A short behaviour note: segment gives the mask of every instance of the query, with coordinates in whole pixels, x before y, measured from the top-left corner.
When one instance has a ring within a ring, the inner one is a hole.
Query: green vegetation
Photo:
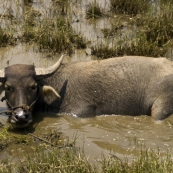
[[[9,31],[5,29],[2,29],[0,26],[0,47],[6,46],[7,44],[14,45],[15,41],[14,40],[13,32]]]
[[[40,132],[32,133],[27,133],[26,130],[17,134],[18,129],[12,133],[10,127],[5,128],[0,128],[0,152],[2,153],[8,145],[6,157],[0,159],[0,173],[19,172],[19,173],[28,172],[39,172],[37,173],[46,172],[50,173],[53,172],[57,172],[86,173],[127,173],[131,172],[135,173],[144,172],[157,173],[155,172],[164,173],[168,173],[172,172],[173,166],[173,161],[171,151],[167,150],[167,153],[161,154],[160,150],[154,151],[150,149],[147,150],[142,147],[139,156],[135,156],[132,160],[128,160],[125,156],[124,159],[117,157],[115,153],[110,153],[110,156],[106,159],[103,155],[101,159],[94,160],[94,162],[89,159],[84,152],[84,151],[76,147],[76,142],[77,138],[75,134],[74,138],[75,139],[71,141],[61,133],[57,131]]]
[[[1,130],[0,135],[0,150],[1,150],[7,147],[9,143],[10,139],[9,134],[7,131],[7,128],[3,128],[5,129]]]
[[[24,42],[33,42],[37,44],[41,51],[49,51],[54,52],[72,54],[76,48],[81,49],[88,47],[92,49],[92,54],[99,58],[107,58],[115,56],[132,55],[152,56],[156,57],[160,56],[164,56],[173,45],[173,28],[172,24],[173,16],[173,1],[162,0],[159,4],[157,2],[148,0],[110,0],[110,8],[107,12],[107,17],[110,19],[115,17],[117,12],[123,15],[109,25],[101,29],[104,36],[103,41],[101,40],[97,44],[91,45],[86,44],[93,42],[84,38],[82,34],[74,30],[72,26],[72,16],[74,12],[70,7],[70,1],[56,1],[54,0],[49,8],[44,11],[51,11],[51,14],[37,10],[34,10],[31,5],[27,6],[19,29],[21,29],[19,37],[13,28],[16,28],[12,25],[18,22],[14,18],[15,22],[11,22],[7,30],[0,29],[0,46],[4,46],[8,44],[14,44],[20,40]],[[91,17],[93,19],[104,17],[102,7],[95,1],[94,1],[87,4],[85,13],[88,21]],[[125,14],[129,14],[129,16],[126,15],[126,22],[122,22],[121,18]],[[27,1],[30,5],[33,2]],[[112,10],[112,15],[108,12]],[[77,18],[76,22],[81,22]],[[129,31],[129,33],[124,33],[124,31]]]
[[[147,172],[154,173],[158,172],[161,173],[168,173],[172,172],[173,166],[173,161],[171,151],[167,150],[167,153],[161,154],[160,150],[154,151],[150,149],[147,150],[142,147],[139,156],[135,156],[132,160],[128,160],[125,156],[122,160],[113,153],[110,153],[110,156],[106,159],[103,155],[101,159],[98,159],[94,162],[89,159],[84,152],[84,151],[76,147],[76,143],[77,137],[75,136],[73,141],[71,141],[61,133],[57,131],[42,132],[38,132],[35,134],[30,134],[25,131],[23,134],[11,133],[9,127],[5,128],[0,128],[0,150],[1,154],[8,145],[8,149],[6,155],[8,157],[1,158],[0,163],[0,173],[19,172],[17,173],[30,172],[39,172],[37,173],[46,172],[50,173],[53,172],[57,172],[86,173],[130,173],[128,172],[137,173],[143,173]],[[3,141],[6,145],[5,147]],[[23,152],[19,152],[23,150]]]
[[[121,28],[125,27],[125,25],[119,22],[112,24],[112,28],[105,28],[101,30],[104,35],[105,38],[112,37],[117,34],[117,31],[123,29]]]
[[[68,19],[66,15],[62,15],[59,13],[52,17],[52,18],[44,16],[39,17],[39,20],[37,16],[42,14],[38,13],[37,13],[31,9],[31,11],[28,11],[26,16],[24,25],[22,30],[23,34],[23,41],[30,42],[34,42],[38,44],[40,48],[40,50],[47,50],[60,53],[61,52],[65,52],[69,54],[73,53],[74,49],[77,48],[85,48],[86,44],[83,38],[73,30]],[[63,8],[64,10],[64,5]],[[37,15],[34,14],[36,13]]]
[[[56,172],[87,173],[125,173],[134,172],[132,173],[144,172],[157,173],[155,172],[164,173],[168,173],[172,172],[173,164],[172,156],[169,151],[163,156],[158,150],[157,152],[150,150],[141,151],[140,155],[129,161],[127,158],[122,159],[118,158],[115,154],[110,154],[110,157],[106,158],[104,156],[98,160],[93,163],[86,157],[85,153],[75,146],[74,140],[72,143],[66,142],[61,142],[61,145],[56,142],[56,145],[51,142],[53,135],[54,140],[61,141],[60,134],[55,132],[52,133],[39,136],[32,135],[26,135],[22,138],[28,138],[30,139],[26,141],[31,141],[31,138],[35,144],[30,147],[30,143],[26,143],[21,140],[21,142],[24,146],[25,150],[22,156],[18,153],[16,158],[13,153],[9,153],[8,158],[1,159],[0,164],[0,173],[11,172],[17,172],[21,173],[26,172],[39,172],[37,173],[46,172],[50,173],[52,172]],[[16,149],[20,143],[16,142]],[[27,151],[27,146],[29,147]],[[9,137],[9,135],[6,136]]]
[[[10,128],[10,126],[5,128],[4,128],[0,130],[0,151],[4,149],[10,145],[13,144],[28,144],[31,140],[31,138],[26,136],[27,135],[23,135],[19,134],[21,135],[16,134],[12,134],[8,132]]]
[[[102,30],[104,37],[108,40],[105,45],[97,45],[92,47],[92,53],[96,56],[102,58],[107,58],[115,56],[131,55],[152,56],[157,57],[161,56],[165,56],[166,53],[173,44],[173,26],[171,21],[173,20],[173,9],[172,2],[168,2],[166,3],[161,3],[158,8],[159,10],[155,10],[156,6],[152,6],[148,12],[149,13],[139,14],[136,16],[129,18],[125,24],[119,22],[113,23],[111,28],[106,28]],[[129,29],[129,26],[134,27],[133,32],[123,36],[117,39],[116,36],[119,35],[123,35],[123,31]],[[112,43],[113,41],[112,46],[107,46],[111,39]],[[116,1],[117,4],[120,1]]]
[[[91,19],[90,18],[94,19],[102,17],[103,15],[102,11],[99,5],[95,0],[94,2],[90,2],[87,9],[86,10],[86,15],[87,19]]]
[[[131,14],[135,15],[137,14],[146,12],[149,8],[149,0],[110,0],[111,7],[112,11],[126,14]]]
[[[2,30],[0,27],[0,46],[6,46],[4,45],[15,43],[15,41],[19,40],[23,42],[32,42],[37,43],[41,51],[45,51],[46,50],[48,51],[61,53],[62,52],[69,54],[73,53],[76,48],[85,48],[86,44],[85,40],[80,34],[75,32],[70,24],[70,20],[68,19],[67,12],[68,1],[53,1],[51,5],[52,5],[52,9],[51,12],[55,14],[53,15],[49,15],[38,10],[33,10],[32,6],[28,6],[28,1],[24,3],[27,4],[27,7],[24,14],[23,15],[23,19],[13,22],[12,21],[10,26],[9,24],[9,29],[7,30]],[[11,32],[13,27],[17,24],[20,30],[20,35],[18,35],[18,31],[14,31],[14,33]],[[16,34],[18,39],[14,39],[14,34],[16,38]],[[49,10],[48,8],[44,11]],[[31,3],[30,0],[29,3]]]
[[[100,58],[105,58],[122,56],[127,55],[150,56],[157,57],[164,56],[167,51],[166,47],[159,47],[157,44],[147,40],[146,36],[144,33],[140,33],[140,31],[132,40],[128,41],[124,39],[123,41],[123,39],[118,42],[121,44],[112,45],[114,46],[110,47],[106,45],[101,45],[93,46],[92,49],[92,54]]]
[[[120,173],[131,173],[129,172],[136,173],[144,173],[148,172],[153,173],[167,173],[172,172],[173,165],[173,161],[171,157],[171,154],[169,153],[168,152],[166,156],[161,156],[160,151],[156,152],[150,150],[146,151],[141,151],[141,152],[140,156],[133,160],[132,161],[130,164],[126,158],[125,161],[123,161],[114,155],[108,159],[105,159],[101,161],[102,165],[102,172],[106,172],[113,173],[113,172]]]
[[[160,5],[160,10],[159,8],[158,12],[153,13],[149,13],[144,16],[140,16],[142,17],[136,21],[137,26],[142,28],[144,35],[145,33],[146,39],[149,42],[155,43],[157,46],[162,47],[163,47],[169,43],[172,42],[173,36],[173,27],[172,23],[173,17],[173,11],[172,4],[169,3],[165,5],[164,4]]]
[[[80,47],[85,47],[85,44],[82,39],[80,41],[80,35],[75,34],[68,22],[69,21],[63,20],[65,19],[61,16],[58,16],[56,19],[52,20],[46,19],[42,19],[41,22],[35,24],[35,26],[31,26],[30,24],[26,23],[23,30],[23,39],[28,42],[28,41],[32,41],[37,43],[40,47],[41,50],[47,50],[45,49],[51,50],[55,52],[65,52],[69,54],[71,54],[73,52],[74,48],[78,47],[79,48],[81,44],[82,46]]]
[[[21,162],[23,161],[18,161],[21,163],[15,166],[17,167],[5,165],[5,169],[2,172],[4,171],[15,172],[15,169],[18,172],[45,172],[49,173],[56,172],[62,172],[81,173],[94,172],[92,167],[88,162],[84,155],[79,151],[75,148],[64,149],[62,150],[55,148],[47,148],[46,150],[42,148],[37,148],[32,156],[28,154],[27,161]]]

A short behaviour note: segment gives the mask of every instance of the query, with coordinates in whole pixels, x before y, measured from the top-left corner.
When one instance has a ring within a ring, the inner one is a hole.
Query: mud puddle
[[[51,120],[45,120],[38,125],[38,127],[48,130],[53,128],[63,132],[63,133],[71,138],[77,137],[77,145],[83,148],[88,157],[92,159],[99,158],[103,155],[108,156],[110,153],[115,154],[120,158],[124,158],[125,156],[129,158],[133,158],[139,155],[141,149],[146,149],[150,148],[157,151],[159,149],[162,154],[167,153],[168,149],[171,149],[173,146],[172,140],[173,134],[172,127],[173,129],[173,116],[164,121],[156,122],[149,116],[137,116],[139,117],[127,116],[114,115],[106,116],[104,115],[93,118],[84,119],[71,116],[65,115],[57,119]]]

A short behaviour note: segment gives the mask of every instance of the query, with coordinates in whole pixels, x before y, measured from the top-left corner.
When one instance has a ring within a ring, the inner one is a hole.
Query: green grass
[[[148,8],[149,0],[137,1],[128,1],[110,0],[111,4],[111,8],[116,9],[121,9],[123,13],[132,14],[137,14],[142,13],[142,15],[132,16],[130,21],[129,19],[125,24],[118,20],[114,23],[112,23],[112,27],[101,29],[104,36],[108,43],[105,45],[98,44],[91,48],[92,50],[92,54],[100,58],[108,58],[113,56],[134,55],[152,56],[156,57],[160,56],[164,56],[168,49],[172,46],[173,42],[173,27],[172,23],[173,15],[172,1],[162,1],[157,11],[154,10],[155,7],[150,5],[150,9]],[[28,10],[24,14],[21,40],[25,42],[33,42],[37,44],[41,51],[48,51],[61,53],[62,52],[69,54],[72,54],[76,48],[78,49],[82,49],[87,47],[87,42],[90,42],[89,40],[86,41],[80,33],[76,33],[72,28],[70,19],[68,17],[67,13],[70,13],[69,6],[70,2],[66,1],[65,2],[59,1],[53,1],[54,5],[54,9],[56,12],[54,16],[48,17],[44,14],[38,11],[33,10],[32,7],[27,7]],[[11,29],[5,30],[0,29],[0,46],[4,46],[8,44],[14,44],[15,40],[14,35],[16,35],[14,30]],[[87,17],[95,19],[103,16],[103,12],[96,1],[89,3],[86,13]],[[123,34],[124,28],[128,29],[129,25],[134,25],[137,27],[133,31],[132,36],[124,36],[120,39],[115,41],[117,43],[112,45],[112,47],[108,46],[111,41],[111,39],[115,37],[119,34]],[[11,28],[15,28],[12,25]],[[108,38],[113,37],[110,39]]]
[[[149,8],[149,0],[110,0],[111,7],[112,11],[125,14],[130,14],[135,15],[137,14],[146,12]]]
[[[110,0],[111,8],[118,12],[129,14],[134,14],[137,16],[131,15],[128,17],[127,23],[119,19],[112,22],[112,26],[101,30],[104,36],[104,40],[100,45],[100,42],[96,45],[92,47],[92,54],[100,58],[107,58],[115,56],[132,55],[152,56],[156,57],[161,56],[165,56],[165,53],[173,46],[173,27],[172,23],[173,17],[173,1],[162,0],[156,10],[156,7],[151,5],[151,1],[147,0],[127,1],[121,0]],[[5,46],[9,44],[14,44],[20,41],[29,42],[33,42],[37,44],[41,51],[46,51],[71,54],[74,53],[75,49],[82,49],[91,46],[86,44],[92,41],[83,38],[82,34],[75,32],[71,25],[70,12],[70,1],[56,1],[52,1],[52,7],[51,5],[53,15],[48,17],[44,12],[33,10],[31,6],[28,6],[23,16],[22,23],[21,35],[15,39],[17,34],[15,30],[16,26],[11,26],[17,24],[17,19],[11,19],[16,22],[12,22],[8,29],[4,30],[0,27],[0,46]],[[88,4],[88,8],[86,8],[86,16],[93,19],[103,16],[103,11],[97,2],[93,1]],[[129,30],[129,26],[135,26],[130,36],[124,36],[124,30]],[[112,46],[110,46],[110,42],[112,42]],[[106,44],[102,44],[102,43],[106,42]],[[116,37],[120,35],[123,36]],[[113,19],[114,13],[112,17]]]
[[[166,52],[172,47],[173,43],[173,27],[172,23],[173,17],[173,2],[169,2],[165,3],[161,3],[156,12],[154,5],[153,9],[144,14],[135,16],[128,19],[125,24],[117,22],[112,24],[112,27],[106,28],[102,30],[104,36],[108,41],[104,44],[98,44],[92,47],[92,54],[100,58],[107,58],[116,56],[131,55],[160,57],[161,56],[165,56]],[[130,34],[126,36],[123,32],[126,28],[127,31],[130,27],[134,28]],[[122,37],[116,38],[117,35],[122,35]],[[112,41],[112,46],[109,45],[110,41]]]
[[[12,18],[11,23],[8,27],[4,29],[0,28],[0,46],[12,45],[21,42],[25,42],[29,43],[33,42],[37,44],[41,51],[45,51],[56,52],[61,53],[61,52],[69,54],[73,53],[76,48],[80,49],[82,48],[86,48],[86,42],[80,33],[76,33],[73,29],[70,23],[67,13],[69,13],[69,0],[63,1],[53,1],[50,3],[50,7],[46,7],[44,11],[34,10],[30,4],[29,7],[27,3],[31,1],[26,1],[27,6],[25,8],[22,18],[18,19]],[[52,15],[47,15],[47,11],[51,11]],[[3,16],[3,20],[9,20]]]
[[[165,156],[162,156],[160,152],[159,151],[155,152],[151,150],[146,150],[148,151],[141,151],[140,156],[134,159],[129,163],[127,158],[123,160],[122,160],[115,156],[117,155],[112,155],[111,157],[107,159],[103,159],[101,162],[102,166],[102,172],[111,173],[115,173],[113,172],[120,173],[171,173],[173,169],[173,163],[172,156],[169,151]]]
[[[173,41],[173,26],[172,22],[173,18],[173,10],[172,3],[166,3],[168,4],[164,4],[160,5],[160,9],[156,12],[145,14],[147,15],[142,15],[141,18],[136,21],[137,26],[142,28],[143,31],[146,36],[147,41],[149,41],[156,44],[161,47],[162,47]]]
[[[167,46],[163,47],[158,45],[157,42],[152,42],[151,40],[147,40],[146,34],[142,32],[137,32],[135,36],[135,37],[130,40],[129,40],[126,38],[122,38],[117,44],[113,44],[113,46],[101,45],[97,45],[92,47],[92,54],[99,58],[103,58],[117,57],[127,55],[147,56],[156,57],[165,56],[165,54],[167,51]]]
[[[82,153],[75,148],[63,149],[62,150],[55,148],[47,148],[46,150],[41,147],[40,147],[35,150],[35,154],[34,155],[26,154],[26,159],[27,160],[23,161],[19,158],[17,159],[17,163],[11,162],[9,161],[11,160],[6,160],[6,164],[5,164],[1,162],[0,172],[16,172],[20,173],[27,172],[39,172],[37,173],[45,172],[49,173],[56,172],[61,172],[66,173],[64,172],[79,173],[84,173],[95,172],[94,170],[95,168],[91,166],[88,161]]]
[[[3,47],[7,45],[14,45],[15,43],[14,38],[14,34],[12,30],[2,29],[0,26],[0,47]]]
[[[171,173],[173,169],[173,158],[170,150],[168,148],[167,153],[162,153],[159,149],[157,150],[147,149],[141,146],[137,156],[129,160],[127,157],[121,158],[117,157],[115,153],[110,153],[109,157],[101,156],[103,157],[94,161],[89,159],[82,149],[78,148],[76,145],[77,135],[74,136],[74,140],[70,141],[61,133],[57,131],[52,131],[31,133],[27,133],[26,130],[18,134],[13,132],[13,133],[9,132],[10,128],[0,128],[0,144],[1,152],[6,150],[7,157],[0,159],[0,173],[19,172],[17,173],[30,172],[34,172],[41,173],[45,172],[50,173],[55,172],[66,173],[70,172],[71,173],[125,173]],[[3,148],[1,148],[3,141],[7,145]],[[25,150],[21,153],[20,149]]]
[[[95,0],[94,2],[90,2],[86,10],[86,18],[88,19],[93,18],[91,19],[96,19],[102,17],[103,15],[102,9],[101,8],[97,2]]]
[[[118,158],[115,154],[111,154],[110,157],[106,158],[104,156],[100,159],[94,162],[89,160],[83,152],[74,146],[61,148],[56,147],[52,147],[45,144],[46,145],[40,145],[34,149],[34,152],[25,152],[25,158],[22,158],[19,156],[12,160],[8,159],[2,160],[0,162],[0,172],[4,173],[7,172],[16,172],[20,173],[27,172],[35,172],[39,173],[44,172],[50,173],[55,172],[68,173],[66,172],[75,173],[133,173],[171,173],[173,169],[173,163],[172,156],[169,151],[164,155],[161,154],[160,151],[155,151],[151,150],[141,151],[140,155],[136,157],[132,160],[128,160],[127,158],[122,159]]]
[[[75,48],[85,48],[86,44],[84,40],[81,35],[76,33],[72,28],[67,17],[64,17],[66,16],[58,14],[60,15],[58,15],[52,19],[51,19],[44,17],[37,21],[30,18],[30,16],[27,17],[23,29],[23,41],[28,42],[34,42],[38,44],[40,48],[40,50],[47,50],[60,53],[61,52],[63,52],[69,54],[73,53]]]

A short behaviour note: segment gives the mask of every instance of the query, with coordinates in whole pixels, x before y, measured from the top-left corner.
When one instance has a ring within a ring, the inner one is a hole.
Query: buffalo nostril
[[[15,115],[15,118],[18,120],[23,120],[27,119],[27,116],[25,115],[20,116],[22,115]]]
[[[15,115],[16,120],[20,120],[19,121],[21,120],[26,121],[29,117],[29,115],[24,113],[23,111],[18,111],[20,112],[16,112]]]
[[[16,120],[18,120],[19,119],[17,115],[15,115]]]

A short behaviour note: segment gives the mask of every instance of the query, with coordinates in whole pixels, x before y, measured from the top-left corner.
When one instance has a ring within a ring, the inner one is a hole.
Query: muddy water
[[[151,117],[147,116],[134,116],[136,117],[128,116],[112,115],[108,116],[104,115],[93,118],[87,118],[83,119],[68,115],[63,115],[59,116],[46,114],[39,114],[38,117],[43,116],[37,123],[34,127],[33,134],[40,132],[41,133],[52,130],[56,130],[62,132],[72,140],[77,138],[77,146],[80,146],[85,152],[87,156],[91,159],[100,158],[103,154],[107,157],[110,153],[114,153],[118,156],[122,158],[125,156],[132,158],[138,155],[141,149],[141,145],[144,148],[151,148],[156,150],[159,148],[163,154],[167,151],[168,147],[170,150],[173,146],[172,137],[173,139],[173,116],[163,121],[157,122],[153,121]],[[35,64],[35,66],[40,67],[45,67],[53,64],[57,59],[60,55],[56,55],[50,58],[50,55],[45,53],[39,53],[33,46],[23,45],[22,44],[14,47],[8,47],[0,49],[0,68],[4,68],[8,65],[19,63]],[[66,62],[79,60],[90,60],[92,57],[85,55],[85,50],[81,51],[76,51],[72,58],[66,57],[64,61]],[[3,115],[0,116],[0,121],[5,124],[7,117]],[[3,110],[5,109],[5,104],[0,102],[0,109]],[[17,145],[12,148],[18,148]],[[25,150],[25,146],[22,150],[21,151]]]
[[[37,126],[44,129],[58,129],[64,133],[72,139],[76,136],[77,138],[77,145],[84,149],[85,153],[92,159],[96,158],[100,158],[102,154],[107,156],[111,153],[115,153],[118,157],[123,158],[126,156],[129,158],[133,158],[136,156],[138,156],[141,150],[141,146],[143,149],[150,148],[156,150],[160,149],[161,153],[166,153],[170,147],[170,150],[173,146],[172,137],[173,139],[173,116],[164,121],[160,122],[156,122],[152,120],[150,116],[139,116],[135,117],[131,116],[126,116],[114,115],[108,116],[104,115],[93,118],[84,119],[78,118],[71,116],[64,115],[63,117],[56,119],[46,119]]]
[[[81,33],[83,37],[84,37],[91,42],[91,46],[96,46],[96,47],[101,44],[111,47],[115,46],[120,40],[127,39],[127,38],[132,39],[132,35],[135,35],[131,32],[134,32],[135,28],[134,26],[128,26],[127,28],[127,22],[130,18],[129,16],[125,15],[119,15],[117,14],[112,17],[106,16],[103,17],[95,20],[92,19],[86,20],[86,10],[90,3],[92,3],[96,2],[99,6],[100,7],[103,14],[109,14],[110,10],[110,1],[108,0],[103,0],[101,1],[97,0],[89,1],[85,1],[77,0],[77,4],[75,0],[72,4],[75,4],[71,6],[71,11],[73,12],[72,19],[72,25],[73,29],[79,33]],[[118,24],[124,26],[121,32],[117,32],[116,36],[112,37],[108,37],[110,38],[108,39],[105,38],[102,30],[106,28],[110,28],[109,29]]]
[[[47,67],[53,65],[57,60],[60,56],[61,55],[53,55],[49,52],[42,52],[44,53],[39,52],[36,46],[37,45],[19,44],[15,46],[10,46],[2,48],[0,48],[0,69],[4,68],[10,65],[21,63],[22,64],[33,64],[37,67]],[[67,56],[66,55],[63,61],[65,63],[75,61],[88,61],[92,59],[93,59],[93,57],[87,54],[86,56],[86,52],[90,53],[90,49],[86,48],[88,49],[80,50],[75,50],[75,52],[71,57]]]

